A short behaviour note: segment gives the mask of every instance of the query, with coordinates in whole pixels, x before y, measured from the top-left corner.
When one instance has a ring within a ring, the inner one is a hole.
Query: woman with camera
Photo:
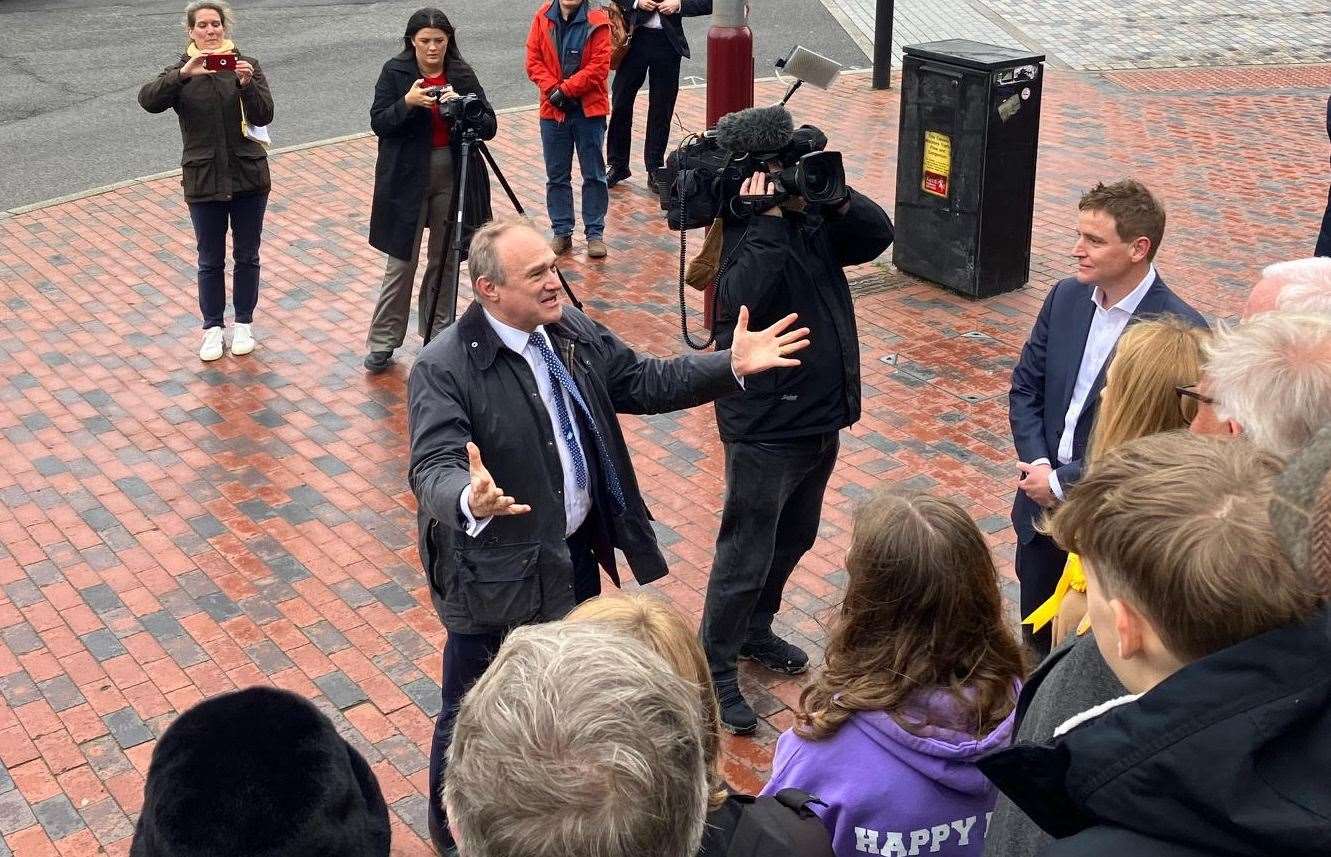
[[[371,373],[383,372],[391,364],[393,351],[404,342],[423,229],[430,227],[427,263],[418,303],[419,329],[422,337],[453,322],[455,270],[461,259],[449,259],[451,214],[461,166],[461,139],[464,131],[473,130],[482,141],[495,137],[498,123],[472,68],[459,53],[454,29],[443,11],[427,7],[414,13],[407,22],[403,51],[386,62],[377,81],[371,112],[371,127],[379,139],[369,237],[369,244],[388,255],[381,293],[371,321],[364,367]],[[491,218],[488,177],[481,152],[472,149],[463,212],[463,257],[472,230]],[[454,99],[476,95],[462,118],[447,105]],[[429,318],[440,286],[433,319]]]
[[[256,59],[240,54],[229,38],[235,17],[223,0],[195,0],[185,9],[186,53],[141,89],[137,100],[145,110],[155,114],[173,108],[177,113],[183,141],[182,184],[196,236],[198,251],[198,289],[204,332],[199,358],[207,362],[221,357],[224,349],[225,273],[226,232],[230,223],[233,245],[233,302],[236,322],[230,350],[237,356],[250,353],[256,345],[251,326],[260,280],[259,248],[270,183],[265,145],[267,125],[273,120],[274,108],[268,85]]]

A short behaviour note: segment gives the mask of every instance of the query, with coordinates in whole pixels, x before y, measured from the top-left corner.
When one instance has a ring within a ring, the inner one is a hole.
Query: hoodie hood
[[[1010,745],[1015,715],[1011,714],[989,734],[977,738],[963,726],[967,718],[960,703],[948,692],[938,690],[920,694],[900,712],[900,720],[913,725],[908,729],[892,715],[882,712],[858,712],[842,728],[857,730],[883,750],[927,778],[958,792],[969,795],[982,794],[993,787],[974,764],[978,756]]]
[[[1188,665],[1140,697],[1074,726],[1048,746],[1021,744],[981,761],[982,770],[1038,824],[1055,837],[1069,837],[1096,826],[1124,829],[1154,839],[1189,846],[1214,855],[1325,855],[1331,852],[1331,791],[1326,784],[1331,765],[1331,614],[1325,608],[1307,622],[1267,632]]]

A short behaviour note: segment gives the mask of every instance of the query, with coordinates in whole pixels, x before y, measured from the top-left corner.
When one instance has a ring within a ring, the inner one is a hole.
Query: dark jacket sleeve
[[[684,17],[707,15],[712,14],[713,0],[682,0],[680,15]]]
[[[870,262],[883,253],[891,244],[894,238],[894,228],[889,216],[878,204],[866,196],[850,189],[849,208],[842,214],[829,207],[824,216],[831,246],[837,260],[842,267]]]
[[[153,80],[143,85],[138,94],[138,103],[149,113],[159,113],[174,107],[183,82],[179,72],[183,61],[166,68]]]
[[[268,84],[258,62],[252,58],[246,57],[253,67],[253,76],[247,85],[238,87],[241,101],[244,107],[246,121],[252,126],[267,126],[274,120],[274,104]]]
[[[595,326],[599,346],[605,356],[607,371],[606,384],[617,412],[636,414],[660,413],[692,407],[712,401],[721,396],[737,392],[741,389],[731,369],[729,351],[664,359],[640,357],[602,324],[592,322]]]
[[[462,525],[458,504],[462,490],[470,484],[470,473],[465,445],[472,435],[466,398],[453,376],[433,361],[426,359],[415,362],[408,383],[408,408],[410,444],[409,482],[420,506],[428,516],[444,525],[460,529]]]
[[[1011,388],[1009,394],[1009,422],[1020,461],[1029,462],[1042,458],[1054,460],[1044,440],[1044,385],[1050,316],[1057,289],[1056,284],[1047,296],[1012,374]],[[1058,476],[1062,483],[1063,474]]]
[[[1073,485],[1080,480],[1083,472],[1084,462],[1082,458],[1078,458],[1054,468],[1060,487],[1065,492]]]
[[[791,242],[785,217],[755,215],[744,221],[728,222],[725,228],[728,232],[737,236],[735,245],[723,247],[723,258],[727,265],[718,282],[718,297],[722,305],[736,313],[742,304],[754,312],[764,305],[771,291],[782,283]]]
[[[414,108],[406,104],[403,98],[405,91],[398,91],[398,87],[395,83],[395,76],[386,67],[381,73],[375,87],[374,97],[370,112],[372,131],[379,137],[400,135],[407,132],[409,114]]]

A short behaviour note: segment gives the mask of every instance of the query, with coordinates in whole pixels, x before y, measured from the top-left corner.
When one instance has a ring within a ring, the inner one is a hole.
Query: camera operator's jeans
[[[759,640],[769,632],[787,581],[801,557],[816,542],[824,492],[837,458],[840,434],[832,432],[785,441],[724,444],[726,492],[714,561],[708,583],[700,633],[713,679],[717,684],[736,680],[738,652],[747,640]]]
[[[371,352],[392,351],[402,346],[406,335],[415,275],[418,265],[422,233],[428,225],[430,234],[428,242],[426,269],[418,296],[418,324],[420,336],[424,337],[434,293],[433,285],[437,278],[443,289],[438,299],[433,328],[436,333],[453,321],[456,294],[454,288],[454,263],[445,242],[448,236],[454,185],[453,156],[448,146],[431,151],[426,191],[421,207],[410,259],[388,257],[380,295],[373,313],[367,340],[367,350]],[[444,266],[446,255],[449,265]]]
[[[573,156],[576,149],[582,180],[581,200],[585,234],[588,239],[603,237],[605,217],[609,201],[604,154],[606,118],[569,115],[563,123],[548,119],[539,120],[547,178],[546,189],[546,202],[554,236],[571,236],[576,225],[571,181]]]
[[[260,240],[268,196],[266,192],[235,196],[230,201],[189,202],[188,206],[196,237],[198,253],[198,296],[204,329],[223,326],[226,302],[225,281],[226,235],[229,222],[233,247],[233,301],[236,323],[252,323],[253,311],[257,303],[260,278]]]

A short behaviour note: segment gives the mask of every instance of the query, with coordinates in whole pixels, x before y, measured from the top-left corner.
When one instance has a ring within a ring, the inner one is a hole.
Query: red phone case
[[[235,71],[236,56],[229,54],[213,54],[205,57],[205,69],[214,71],[225,70]]]

